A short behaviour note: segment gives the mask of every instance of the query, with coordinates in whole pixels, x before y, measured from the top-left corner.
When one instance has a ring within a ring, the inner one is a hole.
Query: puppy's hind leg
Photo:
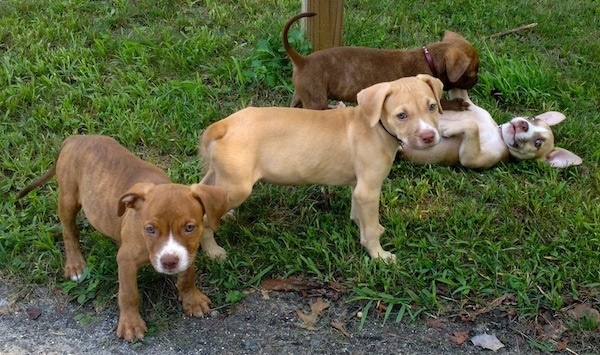
[[[215,186],[221,186],[227,188],[228,202],[227,210],[232,210],[240,205],[248,198],[252,191],[253,183],[249,183],[238,185],[229,184],[225,182],[221,182],[215,179]],[[226,258],[226,253],[225,249],[218,245],[214,237],[214,231],[209,227],[205,215],[204,220],[204,231],[200,242],[202,248],[211,259],[222,259]]]

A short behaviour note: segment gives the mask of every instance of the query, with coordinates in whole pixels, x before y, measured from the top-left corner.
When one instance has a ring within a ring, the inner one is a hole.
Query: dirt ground
[[[507,317],[490,313],[472,322],[452,321],[442,318],[431,321],[419,320],[412,323],[389,320],[384,326],[375,312],[371,312],[362,329],[357,314],[361,310],[356,303],[347,303],[342,296],[338,300],[324,299],[330,306],[322,311],[312,330],[303,329],[297,312],[310,313],[309,302],[316,302],[316,297],[306,296],[299,292],[250,292],[240,304],[228,309],[219,309],[206,318],[190,318],[180,314],[172,314],[166,326],[158,327],[141,342],[130,344],[117,339],[115,334],[118,310],[116,303],[96,313],[91,306],[81,306],[69,301],[62,291],[39,287],[25,297],[14,299],[5,281],[0,281],[0,353],[5,354],[330,354],[477,354],[493,352],[474,345],[471,340],[474,335],[485,333],[495,335],[505,346],[494,353],[501,354],[528,354],[540,352],[528,345],[527,339],[518,331],[519,325],[510,322]],[[460,332],[469,336],[460,346],[449,339]],[[333,328],[332,321],[342,325],[341,330]],[[593,349],[588,348],[584,353],[593,353]]]

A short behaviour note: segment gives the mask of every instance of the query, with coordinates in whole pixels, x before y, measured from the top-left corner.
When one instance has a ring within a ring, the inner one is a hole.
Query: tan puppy
[[[422,48],[407,50],[388,50],[358,47],[338,47],[320,50],[307,56],[302,56],[293,49],[288,41],[288,32],[291,25],[300,18],[315,16],[315,13],[303,13],[293,17],[285,24],[282,34],[283,45],[293,64],[293,81],[295,89],[291,106],[313,109],[328,109],[328,99],[355,102],[359,91],[377,83],[391,81],[401,78],[421,74],[430,74],[438,78],[443,82],[445,91],[454,88],[470,89],[477,83],[479,63],[478,53],[468,41],[456,33],[447,30],[442,41],[430,44]],[[442,101],[444,110],[462,110],[465,106],[459,101]]]
[[[284,185],[320,184],[352,187],[351,218],[359,225],[361,242],[371,257],[394,258],[393,254],[381,248],[380,237],[384,230],[379,223],[379,197],[382,183],[388,174],[400,144],[415,149],[424,149],[439,143],[438,116],[441,111],[439,100],[442,93],[442,82],[428,75],[420,75],[395,81],[377,84],[361,91],[358,95],[358,106],[324,111],[292,108],[246,108],[208,127],[202,136],[200,146],[207,172],[200,183],[225,187],[228,192],[228,209],[236,208],[250,195],[254,184],[259,180]],[[212,257],[225,257],[225,251],[215,243],[212,229],[206,226],[201,244],[204,250]]]
[[[66,256],[65,277],[78,282],[82,276],[85,264],[79,245],[79,230],[76,224],[76,217],[81,207],[93,228],[117,241],[120,245],[117,256],[119,284],[118,298],[120,311],[117,335],[128,341],[142,339],[147,329],[139,311],[140,300],[137,283],[137,275],[140,267],[150,263],[158,273],[178,274],[177,286],[185,314],[192,316],[201,316],[209,311],[210,299],[195,287],[195,259],[203,229],[203,215],[211,229],[216,228],[221,217],[226,210],[226,191],[221,188],[195,184],[190,187],[172,183],[166,173],[155,166],[136,157],[113,139],[105,136],[71,136],[64,141],[55,165],[50,170],[19,193],[18,199],[56,175],[59,189],[58,204],[59,217],[63,228],[64,245]]]
[[[510,155],[521,160],[535,160],[547,162],[555,167],[564,167],[581,164],[583,159],[566,149],[555,147],[553,134],[550,126],[558,124],[566,118],[561,112],[548,112],[531,118],[517,117],[499,126],[485,109],[477,106],[470,100],[465,90],[454,89],[450,91],[450,98],[460,98],[470,104],[467,111],[445,111],[440,117],[440,129],[443,137],[440,144],[424,150],[415,150],[408,147],[401,149],[401,158],[417,164],[436,164],[453,165],[459,163],[465,167],[479,169],[488,168],[508,159]]]

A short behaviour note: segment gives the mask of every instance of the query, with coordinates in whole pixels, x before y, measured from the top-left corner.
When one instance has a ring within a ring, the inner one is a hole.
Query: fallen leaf
[[[567,348],[568,342],[567,340],[562,340],[556,344],[556,350],[559,351],[565,350]]]
[[[495,335],[490,335],[486,333],[478,335],[470,339],[475,346],[479,346],[485,349],[490,349],[488,350],[496,351],[501,348],[506,346],[500,342]]]
[[[449,340],[454,343],[458,345],[460,345],[464,343],[469,337],[469,332],[467,331],[456,331],[450,336]]]
[[[380,301],[378,301],[376,305],[376,309],[380,311],[385,312],[387,310],[387,306],[385,304]]]
[[[319,285],[313,282],[294,277],[292,277],[285,279],[269,279],[261,281],[261,288],[272,291],[300,291],[307,290],[319,287]]]
[[[349,338],[352,336],[346,331],[346,329],[344,328],[345,324],[345,323],[338,320],[331,322],[331,326],[342,333],[345,336]]]
[[[562,335],[567,329],[563,324],[563,321],[552,312],[547,310],[540,312],[535,318],[533,323],[537,338],[542,340],[546,340],[551,339],[556,340],[560,339]]]
[[[570,316],[575,319],[579,319],[587,317],[596,321],[596,322],[600,322],[600,314],[597,309],[592,308],[589,304],[583,303],[581,304],[577,304],[574,308],[569,311]]]
[[[40,309],[36,307],[30,307],[26,309],[26,312],[30,320],[34,320],[38,319],[41,315],[42,313]]]
[[[328,286],[335,291],[342,293],[345,293],[347,289],[346,288],[344,285],[336,281],[331,281]]]
[[[444,328],[444,325],[439,319],[431,317],[427,319],[427,326],[430,328],[435,328],[440,329]]]
[[[320,298],[313,302],[309,301],[309,305],[311,309],[311,314],[306,314],[300,310],[296,310],[296,313],[303,322],[299,326],[302,328],[309,330],[317,330],[316,325],[318,318],[324,309],[328,308],[330,305],[329,303],[325,302]]]
[[[479,315],[487,313],[504,304],[514,304],[515,296],[512,294],[503,294],[503,295],[495,299],[487,306],[481,308],[472,313],[465,312],[459,315],[462,321],[474,321]]]

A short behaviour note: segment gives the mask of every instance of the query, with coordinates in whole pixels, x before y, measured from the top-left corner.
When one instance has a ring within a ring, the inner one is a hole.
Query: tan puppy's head
[[[439,75],[446,84],[444,89],[458,88],[467,90],[472,88],[478,81],[479,59],[477,51],[464,37],[457,33],[450,31],[446,31],[441,43],[447,43],[449,46],[444,54],[445,68]]]
[[[440,143],[441,136],[438,130],[438,124],[439,116],[442,112],[440,101],[443,85],[441,81],[429,75],[422,74],[415,77],[402,78],[398,80],[374,85],[359,92],[357,96],[357,102],[364,116],[368,119],[370,126],[374,127],[379,124],[391,135],[398,139],[401,144],[406,145],[413,149],[425,149]]]
[[[517,117],[506,123],[502,124],[499,128],[501,132],[502,138],[507,146],[511,155],[518,159],[525,160],[533,160],[544,161],[555,167],[566,167],[572,165],[578,165],[582,163],[582,159],[575,154],[565,149],[559,148],[554,146],[554,137],[550,127],[563,121],[565,117],[562,113],[551,111],[534,117],[527,118],[521,117]]]
[[[118,205],[118,215],[122,216],[128,207],[135,210],[141,220],[143,240],[138,243],[145,243],[149,256],[150,262],[157,272],[168,274],[175,274],[185,271],[194,262],[204,228],[203,217],[205,213],[209,224],[214,231],[220,219],[226,211],[227,197],[226,190],[222,188],[197,184],[190,186],[175,184],[166,184],[138,183],[122,196]]]

